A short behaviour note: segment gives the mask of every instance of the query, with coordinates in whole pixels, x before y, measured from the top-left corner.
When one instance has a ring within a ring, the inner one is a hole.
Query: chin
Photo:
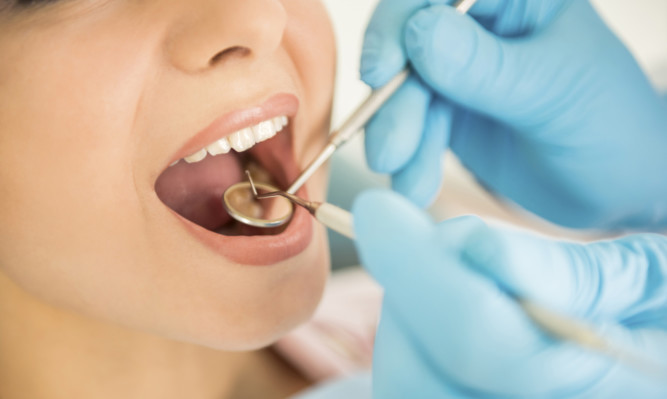
[[[221,292],[218,298],[208,300],[208,305],[193,309],[185,314],[172,315],[171,321],[180,320],[177,325],[170,324],[170,331],[181,331],[176,335],[164,334],[172,338],[219,350],[230,351],[243,351],[254,350],[271,345],[286,334],[311,318],[321,299],[329,274],[330,267],[328,253],[328,246],[324,229],[319,226],[315,226],[313,237],[307,248],[296,257],[271,265],[253,266],[245,281],[237,282],[244,291],[237,302],[226,292]]]

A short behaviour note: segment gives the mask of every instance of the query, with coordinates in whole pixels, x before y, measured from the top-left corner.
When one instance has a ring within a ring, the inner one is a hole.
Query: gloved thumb
[[[466,107],[501,120],[511,123],[520,116],[525,116],[527,108],[534,106],[536,98],[541,98],[543,82],[534,72],[537,67],[536,63],[540,63],[540,67],[549,65],[543,60],[547,51],[536,54],[528,39],[517,41],[496,36],[477,23],[471,16],[461,14],[451,7],[440,5],[435,5],[415,13],[406,24],[404,37],[407,54],[414,69],[429,86],[440,94]]]

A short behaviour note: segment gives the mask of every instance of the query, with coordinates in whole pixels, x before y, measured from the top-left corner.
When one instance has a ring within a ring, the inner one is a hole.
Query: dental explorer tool
[[[309,164],[284,193],[294,195],[305,183],[334,153],[338,148],[356,135],[380,108],[396,91],[406,80],[410,74],[410,69],[407,67],[401,71],[384,86],[372,92],[345,121],[342,125],[331,134],[327,144],[321,152]],[[289,221],[291,214],[277,219],[267,220],[246,216],[227,201],[231,196],[227,192],[247,188],[247,185],[235,184],[227,189],[223,198],[223,206],[232,217],[241,223],[262,228],[277,227]],[[464,14],[475,4],[477,0],[459,0],[452,5],[459,13]]]

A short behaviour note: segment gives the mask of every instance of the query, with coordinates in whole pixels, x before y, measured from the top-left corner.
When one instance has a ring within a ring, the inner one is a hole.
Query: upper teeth
[[[238,152],[242,152],[252,148],[255,144],[272,138],[288,124],[288,120],[287,116],[280,116],[259,123],[254,126],[242,129],[216,141],[192,154],[183,159],[188,163],[193,163],[202,161],[209,154],[213,156],[227,153],[232,149]]]

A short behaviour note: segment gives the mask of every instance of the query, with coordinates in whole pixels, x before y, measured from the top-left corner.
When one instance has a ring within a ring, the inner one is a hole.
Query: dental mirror
[[[294,206],[289,199],[281,197],[276,197],[268,201],[264,200],[261,204],[256,201],[250,181],[236,183],[229,187],[225,192],[222,199],[223,206],[229,215],[236,220],[244,224],[261,228],[273,228],[281,226],[288,222],[291,218],[294,211]],[[266,192],[273,192],[278,191],[278,188],[265,183],[253,182],[256,188]]]

